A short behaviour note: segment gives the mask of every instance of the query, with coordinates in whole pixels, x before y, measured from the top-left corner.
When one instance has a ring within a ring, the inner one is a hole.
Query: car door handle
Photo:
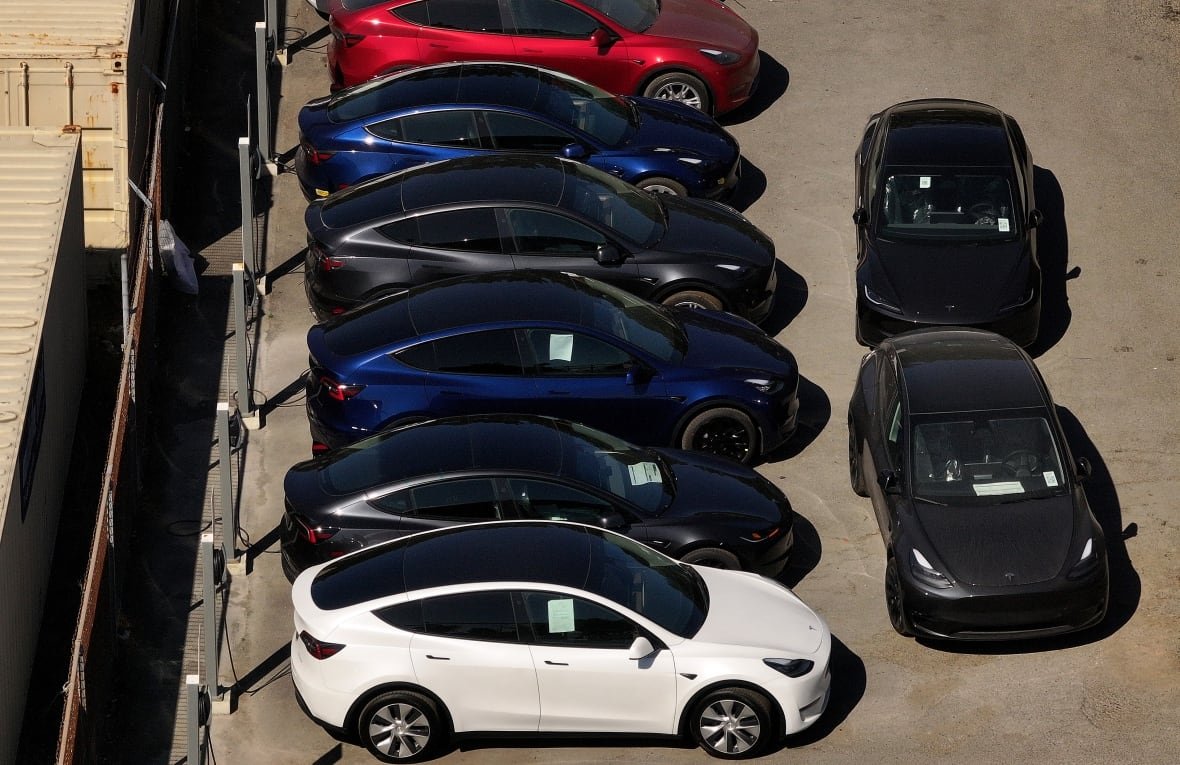
[[[528,53],[543,53],[544,51],[543,49],[523,48],[522,51]]]
[[[429,47],[435,48],[446,49],[450,46],[445,44],[440,43],[433,42],[429,43]]]
[[[437,656],[429,654],[426,654],[426,658],[434,660],[450,660],[450,657]]]
[[[564,662],[557,662],[548,660],[544,660],[546,665],[557,666],[568,666],[568,663]]]
[[[562,396],[571,394],[569,390],[547,390],[548,395]]]

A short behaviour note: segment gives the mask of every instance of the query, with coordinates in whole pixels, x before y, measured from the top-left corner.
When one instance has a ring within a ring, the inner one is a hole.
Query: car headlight
[[[804,676],[812,670],[814,666],[814,662],[810,660],[802,659],[770,658],[764,658],[763,661],[765,665],[789,677],[796,678]]]
[[[1086,576],[1090,574],[1097,568],[1099,561],[1099,557],[1096,552],[1093,536],[1087,540],[1087,541],[1078,560],[1071,569],[1067,576],[1070,579],[1078,579]]]
[[[865,285],[864,288],[864,296],[870,303],[895,313],[901,313],[901,309],[893,303]]]
[[[761,393],[768,394],[776,393],[784,387],[784,381],[766,378],[750,378],[743,381],[752,386]]]
[[[727,65],[735,63],[741,59],[740,54],[732,51],[708,48],[702,48],[698,51],[718,64]]]
[[[951,583],[947,577],[932,566],[928,559],[918,549],[911,549],[913,561],[910,572],[921,582],[934,588],[943,589],[951,587]]]
[[[1014,302],[1001,307],[1000,312],[1016,309],[1024,306],[1030,303],[1034,299],[1035,291],[1031,286],[1026,293],[1021,298]]]

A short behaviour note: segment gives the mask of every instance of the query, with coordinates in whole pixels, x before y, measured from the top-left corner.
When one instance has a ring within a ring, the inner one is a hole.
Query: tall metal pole
[[[249,375],[249,346],[247,337],[245,279],[245,266],[241,262],[232,265],[232,295],[235,331],[237,386],[237,406],[246,418],[253,416],[253,406]]]
[[[201,548],[203,587],[203,623],[205,666],[205,683],[211,698],[220,698],[221,694],[218,677],[219,643],[219,636],[216,597],[216,589],[219,573],[216,569],[214,550],[214,533],[206,532],[201,535]]]
[[[202,764],[200,737],[200,729],[201,725],[199,708],[200,704],[199,676],[195,674],[188,674],[186,679],[187,731],[187,755],[186,762],[192,765]]]
[[[223,516],[228,522],[227,532],[230,537],[229,549],[234,560],[238,558],[237,542],[239,535],[239,516],[237,503],[233,490],[229,416],[229,402],[218,402],[216,420],[220,474],[221,504]]]
[[[238,142],[239,170],[239,178],[241,205],[242,253],[242,262],[250,265],[253,271],[257,271],[256,255],[254,239],[254,172],[253,163],[254,157],[249,137],[239,137]]]
[[[262,158],[269,162],[274,155],[270,118],[271,100],[269,92],[269,64],[271,56],[268,43],[267,23],[263,21],[255,24],[256,101],[259,149]]]

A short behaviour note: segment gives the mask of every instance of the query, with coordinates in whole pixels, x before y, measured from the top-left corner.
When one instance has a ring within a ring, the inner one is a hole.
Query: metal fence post
[[[187,727],[187,753],[186,762],[190,765],[198,765],[203,763],[200,733],[201,724],[200,715],[200,698],[199,675],[189,673],[186,677]]]
[[[271,100],[269,90],[269,71],[270,53],[266,21],[260,21],[255,23],[256,105],[259,149],[263,160],[270,163],[274,155],[273,148],[273,139],[270,121]]]
[[[254,411],[249,373],[249,345],[247,333],[246,310],[246,288],[245,283],[246,269],[243,263],[235,263],[232,267],[232,283],[236,357],[237,406],[242,415],[243,424],[252,429],[256,428],[260,425]]]
[[[219,626],[216,597],[216,592],[219,576],[215,561],[214,536],[213,532],[204,532],[201,537],[201,549],[203,588],[203,603],[202,607],[203,623],[205,671],[205,683],[210,699],[221,701],[218,666],[219,658]]]
[[[236,562],[238,555],[237,542],[239,534],[239,515],[237,502],[233,490],[229,415],[230,411],[228,402],[218,402],[217,407],[217,419],[218,461],[220,469],[221,505],[223,516],[223,523],[227,523],[227,532],[231,541],[229,548],[232,559]]]
[[[241,203],[242,247],[242,262],[250,264],[253,271],[257,271],[256,253],[254,241],[254,178],[253,161],[254,157],[249,137],[239,137],[238,142],[239,170],[239,179]]]

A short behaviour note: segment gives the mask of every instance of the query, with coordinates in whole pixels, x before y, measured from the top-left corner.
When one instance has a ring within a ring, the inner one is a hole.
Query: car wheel
[[[775,739],[775,720],[770,703],[763,694],[744,688],[733,687],[716,690],[706,695],[694,706],[690,720],[692,737],[707,754],[723,759],[746,759],[763,755]]]
[[[848,458],[851,489],[860,497],[867,497],[868,493],[865,486],[860,456],[860,443],[854,432],[851,421],[849,425]]]
[[[357,729],[360,740],[373,756],[384,762],[410,763],[430,758],[445,737],[445,727],[433,701],[423,695],[408,691],[397,691],[379,695],[367,703],[358,718]]]
[[[659,76],[650,81],[645,88],[642,95],[646,97],[677,101],[707,114],[711,113],[711,105],[709,93],[703,82],[698,78],[685,72],[670,72]]]
[[[745,464],[751,462],[757,455],[757,431],[750,417],[738,409],[727,407],[718,407],[698,413],[686,426],[681,437],[680,448],[717,455]]]
[[[888,615],[892,626],[898,634],[908,637],[912,635],[907,623],[904,608],[904,597],[897,568],[896,557],[890,556],[887,562],[885,577],[885,598]]]
[[[698,309],[702,308],[714,310],[723,310],[723,302],[713,294],[700,290],[690,289],[678,291],[667,296],[661,301],[663,305]]]
[[[684,197],[688,195],[686,188],[678,182],[669,178],[656,176],[645,178],[641,180],[635,185],[639,188],[652,193]]]
[[[693,550],[682,556],[680,560],[684,563],[729,570],[738,570],[742,568],[740,561],[734,553],[718,548],[700,548]]]

